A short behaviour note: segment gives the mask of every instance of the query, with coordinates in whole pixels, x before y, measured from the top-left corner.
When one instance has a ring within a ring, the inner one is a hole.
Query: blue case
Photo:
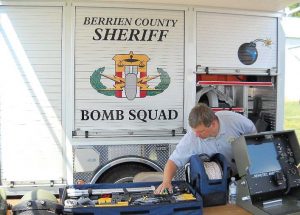
[[[196,200],[188,201],[184,201],[172,203],[162,203],[150,205],[137,205],[129,206],[107,207],[88,207],[64,208],[64,214],[83,215],[83,214],[88,215],[135,215],[139,214],[144,215],[158,215],[156,214],[165,215],[202,215],[202,211],[203,207],[202,200],[201,196],[192,189],[191,186],[184,181],[175,181],[171,184],[176,185],[181,183],[185,183],[196,198]],[[122,188],[127,188],[148,187],[153,186],[157,187],[161,184],[158,182],[139,182],[137,183],[131,183],[115,184],[109,183],[97,184],[93,184],[77,185],[69,186],[60,191],[60,197],[63,203],[68,197],[65,189],[71,188],[80,189],[99,189]]]
[[[208,206],[223,205],[227,203],[227,180],[229,172],[227,162],[225,158],[222,154],[218,153],[210,157],[210,161],[217,161],[222,167],[223,175],[222,179],[212,180],[209,179],[206,173],[203,162],[204,162],[199,155],[195,155],[191,156],[190,161],[190,175],[189,182],[195,191],[199,193],[203,200],[203,205],[204,207]]]

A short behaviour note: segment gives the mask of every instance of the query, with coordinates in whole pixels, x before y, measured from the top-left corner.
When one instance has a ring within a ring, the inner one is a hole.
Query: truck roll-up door
[[[215,13],[201,12],[197,12],[197,65],[201,65],[203,67],[220,68],[227,69],[227,73],[230,73],[230,67],[232,71],[237,68],[247,68],[266,69],[277,68],[277,17],[269,17],[246,15]],[[257,52],[253,52],[254,47],[249,47],[252,41],[252,45],[256,47]],[[242,58],[240,61],[238,52],[240,47],[240,57],[245,59],[244,63]],[[246,59],[248,57],[254,59]]]
[[[182,132],[183,128],[183,97],[184,75],[184,11],[140,9],[116,8],[106,8],[76,7],[75,46],[75,135],[86,134],[100,136],[129,135],[141,134],[145,135],[156,134],[165,132],[170,135],[172,130]]]
[[[63,154],[62,137],[61,115],[62,97],[61,99],[62,54],[62,7],[0,6],[0,90],[1,88],[0,117],[1,171],[2,183],[6,183],[21,181],[36,181],[62,180],[64,174],[62,152]]]

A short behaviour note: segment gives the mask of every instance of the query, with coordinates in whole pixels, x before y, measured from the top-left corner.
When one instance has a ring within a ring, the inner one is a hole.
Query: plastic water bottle
[[[229,184],[228,200],[228,203],[231,204],[236,204],[237,192],[237,182],[235,181],[235,177],[231,177],[231,182]]]

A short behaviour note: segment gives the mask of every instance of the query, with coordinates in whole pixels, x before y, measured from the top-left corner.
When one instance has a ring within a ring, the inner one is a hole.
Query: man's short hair
[[[203,103],[199,103],[193,108],[192,109],[189,115],[189,123],[190,127],[195,128],[201,124],[202,124],[207,127],[209,127],[213,121],[215,118],[216,120],[216,116],[212,109],[207,106],[207,105]]]

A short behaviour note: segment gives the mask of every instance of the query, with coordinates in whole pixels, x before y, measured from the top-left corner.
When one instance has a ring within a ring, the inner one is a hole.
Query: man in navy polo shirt
[[[162,193],[167,188],[171,193],[172,189],[171,182],[176,173],[177,169],[184,166],[189,160],[192,155],[205,153],[210,156],[216,153],[221,153],[225,156],[228,163],[232,167],[233,175],[237,173],[235,164],[233,159],[233,155],[231,147],[231,142],[240,136],[246,134],[251,134],[256,133],[256,128],[252,121],[240,114],[229,111],[219,111],[215,113],[206,105],[200,103],[192,109],[189,115],[189,124],[192,130],[185,134],[170,157],[165,166],[163,180],[162,184],[156,189],[155,193]]]

